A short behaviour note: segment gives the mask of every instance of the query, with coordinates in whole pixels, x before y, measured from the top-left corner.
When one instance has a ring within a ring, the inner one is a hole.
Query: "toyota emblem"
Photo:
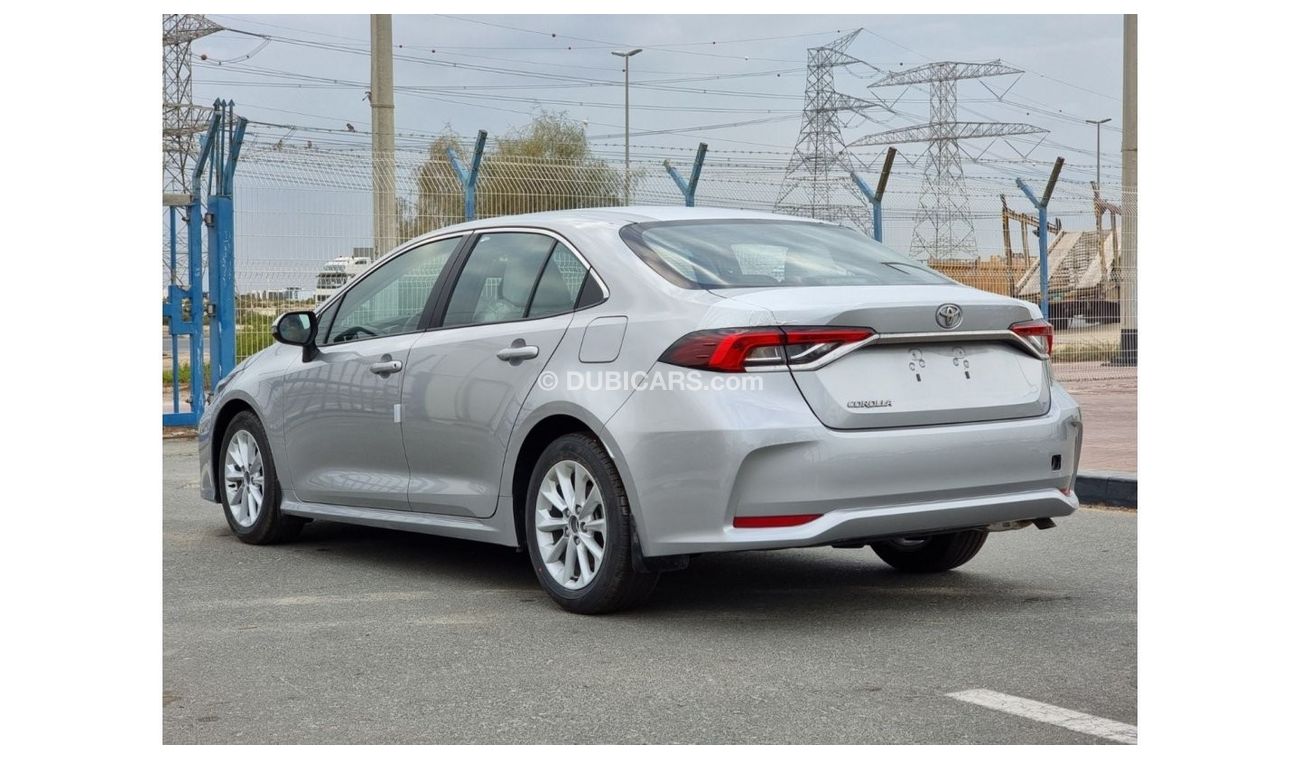
[[[940,306],[937,310],[935,318],[938,325],[944,329],[953,329],[960,325],[963,316],[962,309],[956,304],[949,303]]]

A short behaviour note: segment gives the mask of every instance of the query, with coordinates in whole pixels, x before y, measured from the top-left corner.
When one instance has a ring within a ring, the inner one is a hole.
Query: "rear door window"
[[[578,298],[588,274],[586,268],[573,252],[560,242],[553,250],[540,278],[527,313],[528,318],[544,317],[571,311],[575,308]]]
[[[451,296],[443,323],[444,327],[518,320],[524,318],[538,278],[556,242],[552,237],[533,233],[506,232],[491,232],[480,235],[461,272]]]

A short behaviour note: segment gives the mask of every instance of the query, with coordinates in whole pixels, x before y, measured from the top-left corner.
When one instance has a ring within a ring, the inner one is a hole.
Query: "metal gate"
[[[235,317],[234,236],[233,178],[248,120],[234,115],[234,102],[217,100],[191,177],[190,193],[164,194],[164,205],[167,209],[169,282],[162,308],[171,344],[171,411],[163,411],[163,426],[194,426],[202,414],[207,393],[235,366],[236,323]],[[178,349],[183,338],[188,344],[190,382],[185,383]],[[182,252],[185,259],[184,271],[180,271]],[[205,325],[208,349],[205,353]]]

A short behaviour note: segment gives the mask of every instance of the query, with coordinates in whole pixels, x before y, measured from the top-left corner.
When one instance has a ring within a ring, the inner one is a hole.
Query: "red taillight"
[[[783,343],[784,335],[779,328],[766,327],[762,328],[732,328],[698,331],[684,336],[669,347],[659,359],[663,362],[689,368],[706,369],[722,372],[744,372],[745,359],[750,352],[765,347],[779,347]]]
[[[797,366],[812,363],[844,344],[860,342],[875,334],[871,329],[842,327],[749,327],[696,331],[677,340],[661,355],[660,361],[678,366],[721,372],[743,372],[749,369],[776,366]]]
[[[783,515],[734,517],[733,526],[737,528],[760,528],[791,527],[806,524],[822,516],[818,514],[808,514],[804,515]]]
[[[1009,329],[1013,332],[1034,344],[1042,353],[1050,356],[1053,348],[1054,338],[1054,329],[1048,320],[1040,319],[1012,324]]]

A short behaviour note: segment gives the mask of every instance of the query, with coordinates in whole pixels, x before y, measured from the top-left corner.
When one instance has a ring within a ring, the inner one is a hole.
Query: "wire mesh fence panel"
[[[404,240],[466,219],[466,194],[447,150],[468,167],[474,141],[449,133],[423,149],[398,149],[395,172],[381,175],[381,182],[392,182],[396,240],[375,240],[374,174],[369,149],[290,146],[251,133],[239,163],[235,204],[236,223],[237,359],[241,360],[271,343],[269,324],[279,312],[318,304]],[[1136,272],[1120,256],[1123,225],[1117,187],[1095,193],[1089,182],[1061,178],[1048,210],[1048,294],[1056,338],[1054,372],[1065,380],[1133,379],[1137,369],[1122,364],[1121,331],[1136,329]],[[514,143],[489,140],[481,165],[473,213],[479,218],[562,209],[625,205],[683,205],[683,194],[663,166],[666,160],[688,176],[694,151],[640,148],[626,169],[620,152],[599,146],[574,153],[555,150],[526,154]],[[1038,303],[1041,298],[1036,210],[1015,187],[1016,176],[1041,187],[1052,162],[1027,160],[1018,164],[975,164],[964,177],[967,195],[959,212],[974,228],[977,256],[927,255],[926,263],[952,279],[977,288]],[[696,192],[696,205],[792,213],[845,223],[872,233],[871,208],[846,172],[832,173],[819,188],[787,181],[787,157],[776,153],[714,151],[707,156]],[[922,163],[911,164],[896,163],[883,200],[883,243],[905,255],[933,248],[945,233],[924,210],[927,200]],[[862,167],[863,179],[874,187],[876,163]],[[164,261],[164,285],[172,277]]]

